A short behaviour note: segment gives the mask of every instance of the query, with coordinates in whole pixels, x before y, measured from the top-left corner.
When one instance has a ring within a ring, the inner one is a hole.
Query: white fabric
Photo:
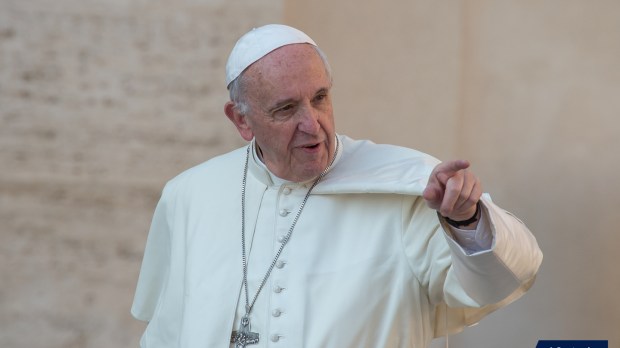
[[[283,268],[275,268],[256,305],[251,329],[261,333],[260,347],[425,347],[432,338],[474,323],[487,313],[517,298],[531,285],[542,258],[534,238],[522,223],[493,204],[487,197],[483,198],[483,208],[494,236],[493,250],[469,255],[442,230],[436,213],[428,208],[420,196],[436,160],[413,150],[353,140],[340,136],[343,154],[335,166],[315,189],[282,256]],[[132,310],[134,317],[150,322],[141,340],[142,347],[228,347],[241,292],[240,227],[240,190],[245,152],[243,148],[190,169],[167,184],[154,216]],[[281,209],[295,211],[307,188],[296,184],[274,186],[265,170],[252,161],[248,177],[246,223],[250,247],[250,297],[253,293],[278,245],[277,237],[287,231],[295,213],[279,215]],[[269,340],[273,334],[279,335],[276,343]],[[277,308],[281,311],[278,317],[272,314]],[[280,292],[273,291],[277,285],[283,288]]]
[[[449,225],[448,234],[452,236],[455,241],[459,244],[468,255],[490,250],[493,242],[493,236],[492,231],[488,225],[488,218],[486,213],[482,210],[476,230],[469,230],[459,229]],[[489,200],[491,198],[487,196]]]
[[[463,249],[469,255],[488,250],[492,247],[493,236],[489,226],[488,227],[486,214],[482,210],[476,230],[468,230],[457,228],[447,224],[449,229],[446,231]],[[251,147],[250,152],[252,161],[269,175],[271,182],[267,181],[266,184],[269,186],[277,186],[290,184],[294,184],[287,180],[280,178],[271,172],[260,158],[256,150],[256,144],[253,140],[250,145]],[[334,162],[332,166],[336,165],[342,153],[340,146],[337,146]],[[337,135],[335,141],[339,142]]]
[[[230,54],[226,66],[226,84],[227,86],[243,72],[247,68],[253,63],[272,51],[283,46],[292,44],[307,43],[316,46],[316,43],[307,35],[301,31],[286,25],[276,24],[270,24],[257,28],[255,28],[244,35],[237,41]]]

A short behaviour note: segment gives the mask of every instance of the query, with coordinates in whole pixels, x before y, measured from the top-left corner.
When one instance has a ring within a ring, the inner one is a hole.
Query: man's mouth
[[[315,143],[311,143],[302,145],[298,147],[301,150],[307,153],[311,153],[314,154],[320,151],[322,142],[319,142]]]
[[[316,149],[320,144],[321,143],[318,143],[314,144],[310,144],[302,146],[302,148],[312,149]]]

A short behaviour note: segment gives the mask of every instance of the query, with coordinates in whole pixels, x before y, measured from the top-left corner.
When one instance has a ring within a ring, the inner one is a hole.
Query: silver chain
[[[322,173],[317,178],[307,192],[287,233],[282,240],[281,245],[270,265],[257,290],[250,304],[249,300],[247,278],[247,263],[245,241],[245,203],[247,176],[248,169],[249,155],[251,144],[247,147],[245,164],[241,195],[242,195],[241,203],[242,219],[241,236],[243,271],[243,284],[245,291],[245,300],[246,304],[245,308],[246,312],[246,317],[249,315],[261,290],[262,290],[285,246],[288,242],[291,236],[295,226],[310,195],[312,191],[329,170],[333,164],[338,152],[339,145],[339,141],[336,136],[336,146],[332,160]]]

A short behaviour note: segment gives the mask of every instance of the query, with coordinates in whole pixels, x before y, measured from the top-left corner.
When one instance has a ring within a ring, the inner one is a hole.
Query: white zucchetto
[[[317,46],[315,42],[307,35],[299,30],[289,26],[278,24],[270,24],[253,29],[241,37],[237,42],[231,52],[226,65],[226,84],[227,86],[252,64],[267,54],[276,49],[286,45],[302,43],[306,43]]]

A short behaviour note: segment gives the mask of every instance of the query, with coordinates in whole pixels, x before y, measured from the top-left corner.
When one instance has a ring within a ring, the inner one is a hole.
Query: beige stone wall
[[[144,326],[130,317],[129,312],[150,219],[164,182],[182,170],[243,143],[223,114],[223,104],[228,96],[223,82],[225,60],[237,37],[253,26],[282,18],[281,1],[195,0],[188,1],[104,0],[13,1],[0,0],[0,348],[136,347]]]
[[[534,347],[538,339],[608,339],[611,347],[620,347],[620,271],[615,257],[620,243],[619,225],[620,187],[618,183],[620,138],[620,19],[620,2],[611,0],[493,1],[487,0],[459,1],[391,0],[373,2],[324,0],[311,2],[285,2],[285,18],[288,23],[304,28],[326,50],[335,71],[336,122],[341,133],[419,148],[442,158],[463,157],[469,159],[496,202],[519,215],[532,229],[546,255],[537,283],[525,298],[451,339],[451,345],[461,347]],[[439,339],[435,347],[444,346]]]
[[[0,0],[0,347],[135,347],[144,326],[128,314],[152,210],[165,181],[180,171],[242,143],[221,112],[226,93],[223,84],[224,59],[238,36],[252,26],[281,20],[307,31],[326,51],[334,67],[337,127],[344,134],[418,148],[442,158],[468,157],[498,203],[522,217],[537,235],[546,258],[537,284],[524,299],[450,340],[453,347],[534,347],[537,339],[594,338],[611,340],[610,347],[620,347],[620,299],[620,272],[613,257],[618,245],[620,187],[614,180],[618,170],[620,91],[620,3],[614,0],[486,1],[296,1],[188,0],[180,2],[157,0]]]

